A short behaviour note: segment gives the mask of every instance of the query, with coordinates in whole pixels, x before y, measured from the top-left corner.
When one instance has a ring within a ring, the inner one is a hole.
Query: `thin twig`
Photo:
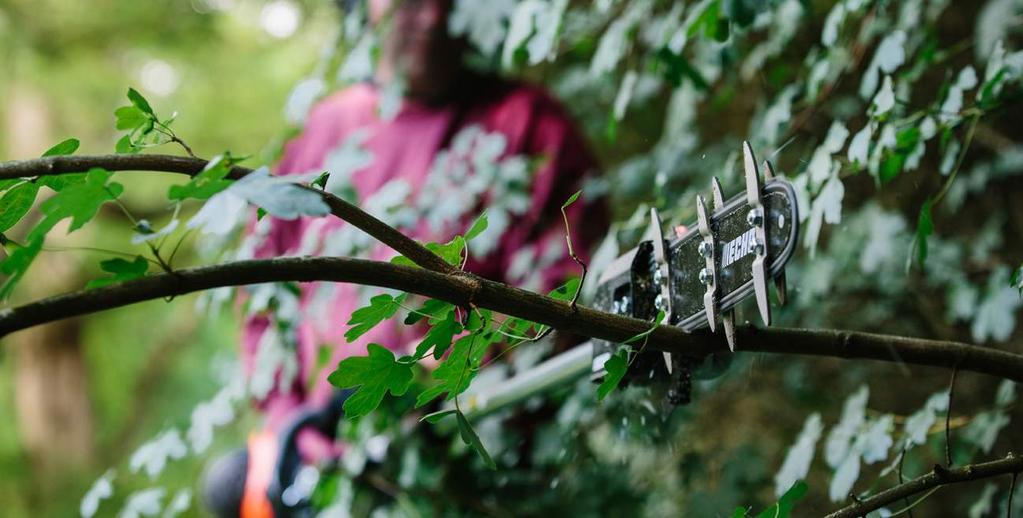
[[[954,469],[945,469],[937,464],[932,472],[902,484],[895,486],[873,496],[863,499],[858,503],[843,508],[828,515],[827,518],[851,518],[863,516],[888,504],[925,491],[932,491],[947,485],[958,483],[985,479],[1011,473],[1016,473],[1023,470],[1023,457],[1015,457],[1011,455],[999,460],[969,465]],[[931,493],[926,493],[923,498],[927,497]],[[919,503],[921,498],[912,505]]]
[[[570,225],[565,208],[570,204],[563,204],[561,210],[566,232],[566,240],[568,251],[570,256],[581,269],[581,276],[575,293],[570,302],[570,307],[575,308],[583,287],[587,274],[587,266],[575,253],[572,242]]]
[[[904,461],[907,451],[907,447],[903,446],[900,456],[899,460],[898,469],[898,476],[900,484],[904,483],[903,468]],[[908,494],[905,500],[906,506],[905,510],[908,512],[909,518],[913,518],[912,509],[913,505],[910,504]]]
[[[950,421],[952,412],[954,391],[955,383],[958,371],[958,362],[953,368],[948,391],[948,400],[945,424],[945,441],[946,467],[952,468],[950,428]]]

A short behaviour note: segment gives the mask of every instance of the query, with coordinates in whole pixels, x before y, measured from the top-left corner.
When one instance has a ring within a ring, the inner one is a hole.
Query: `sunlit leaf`
[[[105,278],[91,280],[86,284],[86,289],[92,289],[116,283],[143,277],[148,270],[149,262],[144,258],[138,255],[133,261],[128,261],[120,258],[116,258],[100,262],[102,270],[113,275]]]
[[[446,399],[451,399],[466,390],[477,372],[470,363],[470,354],[475,346],[477,338],[475,335],[466,335],[457,340],[454,344],[449,355],[433,372],[431,377],[439,383],[421,392],[417,398],[416,407],[421,407],[445,393],[447,394]]]
[[[19,222],[32,207],[39,189],[39,185],[32,182],[26,182],[6,191],[0,200],[0,232],[5,232]]]
[[[73,138],[69,138],[57,144],[46,151],[42,155],[42,157],[69,155],[73,154],[80,146],[80,140]]]
[[[413,357],[417,360],[426,356],[432,348],[433,356],[439,360],[451,345],[454,336],[462,332],[462,325],[457,321],[456,314],[452,307],[447,314],[445,318],[433,324],[422,341],[417,347]]]
[[[488,226],[487,212],[485,211],[476,218],[464,235],[464,239],[467,241],[471,241],[486,230]]]
[[[129,88],[127,94],[128,98],[134,106],[143,112],[150,115],[155,116],[154,112],[149,103],[139,92],[132,88]]]
[[[346,358],[339,363],[337,370],[329,375],[328,382],[340,388],[359,387],[354,393],[348,397],[343,406],[346,416],[353,419],[367,414],[379,406],[384,396],[388,392],[395,396],[401,396],[407,391],[413,378],[412,368],[411,364],[397,362],[391,351],[377,344],[368,344],[368,356]]]
[[[370,305],[358,309],[353,312],[346,325],[352,326],[345,334],[346,341],[352,342],[375,327],[379,322],[392,318],[408,295],[402,294],[396,297],[386,294],[381,294],[371,298]]]
[[[133,130],[152,120],[141,110],[134,106],[124,106],[115,110],[114,114],[116,118],[115,127],[118,130]]]

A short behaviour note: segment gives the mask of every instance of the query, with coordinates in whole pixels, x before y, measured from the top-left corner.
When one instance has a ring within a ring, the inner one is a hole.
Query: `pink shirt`
[[[499,159],[522,156],[535,160],[521,181],[518,206],[506,210],[506,230],[492,241],[490,253],[471,255],[465,269],[486,277],[545,293],[580,270],[567,253],[560,207],[582,184],[584,177],[597,171],[595,161],[562,107],[541,89],[494,80],[486,81],[458,102],[435,108],[405,101],[393,119],[385,120],[379,116],[380,93],[371,84],[354,85],[323,100],[312,110],[303,133],[287,145],[277,173],[287,175],[322,170],[329,154],[357,132],[365,132],[364,148],[372,154],[372,161],[349,178],[361,204],[394,179],[406,183],[409,207],[423,201],[429,191],[428,209],[445,208],[454,203],[472,207],[461,217],[438,226],[420,218],[400,227],[406,234],[422,241],[446,242],[495,201],[515,198],[494,190],[513,188],[491,178],[492,186],[483,192],[461,189],[482,173],[466,160],[459,162],[457,150],[447,153],[446,167],[434,167],[435,158],[469,128],[477,128],[476,137],[500,134],[506,142]],[[340,284],[309,283],[301,285],[301,319],[297,335],[298,374],[290,390],[274,389],[261,404],[273,426],[304,400],[325,401],[332,390],[325,378],[343,357],[364,354],[368,342],[403,351],[417,340],[423,330],[386,321],[352,343],[345,342],[346,323],[352,312],[380,290]],[[272,220],[270,232],[255,253],[259,257],[304,254],[322,255],[353,235],[342,232],[347,224],[333,217],[288,221]],[[568,208],[574,247],[585,261],[593,244],[606,232],[609,214],[603,201],[581,199]],[[269,321],[262,316],[247,321],[243,334],[243,366],[251,375],[259,341]],[[306,387],[316,363],[317,347],[328,343],[333,356],[309,391]],[[362,254],[381,261],[391,258],[395,252],[376,244]],[[457,182],[437,182],[438,171],[459,171],[466,176]],[[494,138],[473,145],[496,145]],[[512,167],[497,174],[511,174]],[[491,213],[491,227],[497,221]]]

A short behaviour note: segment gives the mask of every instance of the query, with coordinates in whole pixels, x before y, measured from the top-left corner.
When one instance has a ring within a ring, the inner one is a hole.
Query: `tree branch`
[[[395,289],[442,300],[461,306],[475,305],[579,335],[620,342],[648,330],[649,322],[599,311],[580,305],[574,306],[531,292],[462,272],[452,275],[383,262],[348,258],[304,257],[243,261],[158,274],[97,289],[62,295],[0,311],[0,337],[36,325],[149,300],[176,296],[214,288],[272,282],[296,281],[301,282],[321,281],[344,282]],[[774,328],[762,329],[744,326],[737,329],[737,349],[745,351],[878,360],[966,370],[1023,382],[1023,355],[969,344],[846,331]],[[675,327],[662,325],[648,336],[648,348],[698,357],[728,350],[723,335],[700,332],[688,334]]]
[[[192,176],[200,173],[209,161],[203,159],[170,155],[142,154],[115,154],[117,155],[81,156],[69,155],[0,163],[0,180],[18,178],[25,178],[81,172],[94,168],[100,168],[111,171],[162,172],[180,173]],[[333,215],[351,224],[410,259],[418,265],[437,272],[454,273],[459,270],[414,240],[354,205],[330,193],[304,186],[303,187],[320,195],[330,208]],[[239,179],[250,173],[251,169],[235,166],[229,173],[228,178]]]
[[[964,466],[959,468],[949,470],[936,466],[932,472],[903,484],[898,485],[830,514],[825,518],[854,518],[865,515],[886,505],[909,496],[937,487],[957,483],[972,481],[1008,474],[1014,474],[1023,471],[1023,457],[1015,457],[1010,455],[1004,459]]]

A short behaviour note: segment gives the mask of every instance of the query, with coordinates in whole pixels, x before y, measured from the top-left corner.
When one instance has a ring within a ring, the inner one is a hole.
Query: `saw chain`
[[[771,325],[771,309],[768,297],[768,281],[773,279],[779,303],[784,305],[786,297],[785,267],[797,242],[799,217],[795,192],[788,182],[776,176],[770,163],[765,161],[763,182],[751,145],[743,142],[743,160],[746,192],[725,201],[717,178],[712,179],[712,207],[701,195],[696,197],[697,221],[688,226],[677,228],[672,239],[667,238],[656,209],[651,209],[648,236],[653,236],[613,261],[598,279],[594,307],[603,311],[653,321],[663,311],[667,323],[689,332],[706,327],[715,333],[720,319],[730,350],[735,351],[735,324],[734,307],[749,296],[754,296],[763,324]],[[680,353],[642,353],[629,347],[630,369],[625,381],[634,383],[668,376],[674,381],[668,397],[675,404],[688,402],[690,381],[695,360]],[[604,363],[624,345],[601,340],[592,340],[591,377],[597,382],[605,376]]]

